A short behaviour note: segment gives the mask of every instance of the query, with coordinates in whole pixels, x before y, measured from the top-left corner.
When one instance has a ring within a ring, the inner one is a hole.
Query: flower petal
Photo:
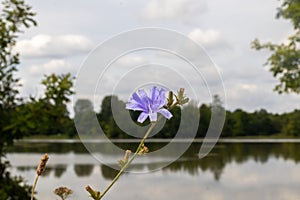
[[[149,116],[151,122],[157,121],[157,114],[155,111],[154,113],[150,113]]]
[[[161,108],[166,102],[166,100],[165,93],[166,95],[166,90],[162,88],[159,92],[159,96]]]
[[[125,108],[128,109],[138,111],[148,111],[148,107],[142,99],[138,96],[136,92],[134,93],[133,93],[132,97],[128,103],[127,103]]]
[[[161,88],[158,95],[161,97],[159,98],[165,97],[166,90],[163,88]]]
[[[134,94],[133,92],[133,95],[131,99],[131,101],[134,101],[140,105],[140,107],[145,108],[143,109],[147,109],[146,103],[143,101],[143,98],[141,98],[137,95],[136,91]]]
[[[171,112],[168,110],[164,108],[162,108],[157,111],[157,112],[162,114],[165,118],[169,119],[173,116]]]
[[[138,90],[138,91],[140,98],[143,102],[145,104],[149,99],[147,95],[147,94],[144,89],[142,89]]]
[[[141,123],[142,123],[147,119],[148,115],[147,113],[143,112],[139,115],[139,116],[137,121]]]
[[[151,90],[150,93],[151,102],[154,103],[152,102],[156,101],[157,98],[159,94],[159,91],[155,85]]]
[[[166,104],[165,89],[161,88],[163,89],[158,90],[160,91],[157,90],[156,96],[151,106],[151,107],[154,112],[158,112],[156,111],[158,110]]]
[[[141,104],[137,104],[135,103],[130,102],[128,103],[127,103],[125,108],[130,110],[139,111],[145,111],[145,109],[144,108],[139,105]]]

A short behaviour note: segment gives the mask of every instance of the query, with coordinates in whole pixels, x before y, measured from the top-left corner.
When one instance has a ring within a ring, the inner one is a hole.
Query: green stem
[[[138,154],[140,150],[140,149],[144,144],[145,141],[155,126],[156,124],[156,122],[152,122],[151,125],[145,134],[139,145],[134,154],[128,162],[123,166],[119,172],[115,177],[110,184],[100,196],[99,200],[105,195],[114,184],[116,182],[126,169],[132,162]]]
[[[33,187],[32,186],[31,199],[32,200],[34,199],[34,195],[35,187],[36,187],[39,176],[40,175],[36,175],[36,176]]]

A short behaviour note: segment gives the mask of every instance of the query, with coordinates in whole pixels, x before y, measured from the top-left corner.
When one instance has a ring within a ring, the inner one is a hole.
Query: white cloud
[[[60,57],[69,56],[86,52],[90,51],[92,47],[92,42],[87,38],[83,36],[79,35],[67,35],[53,36],[41,34],[35,36],[30,39],[26,39],[18,41],[16,45],[15,50],[21,54],[21,56],[28,57]]]
[[[35,75],[40,74],[57,73],[63,73],[70,72],[72,69],[72,65],[68,62],[62,59],[53,59],[48,62],[41,65],[36,65],[30,66],[29,71],[30,74]]]
[[[254,84],[240,84],[239,87],[243,90],[247,92],[255,92],[257,90],[257,86]]]
[[[232,50],[233,48],[233,46],[223,37],[219,31],[212,29],[204,30],[197,28],[196,28],[188,34],[188,37],[199,44],[203,46],[207,50],[208,50],[210,54],[213,54],[221,50],[222,53],[227,52],[227,50]]]
[[[220,39],[220,33],[218,31],[214,30],[208,30],[204,31],[200,29],[196,29],[191,32],[190,32],[188,36],[193,40],[199,43],[205,45],[209,45],[218,42]]]
[[[205,1],[201,0],[165,0],[163,1],[159,0],[150,0],[143,10],[143,16],[148,19],[169,19],[176,18],[183,19],[191,17],[204,11],[206,7]]]

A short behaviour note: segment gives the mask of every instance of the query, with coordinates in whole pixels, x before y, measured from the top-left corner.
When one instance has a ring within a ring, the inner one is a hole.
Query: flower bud
[[[185,89],[184,88],[180,88],[178,92],[177,93],[176,98],[178,106],[179,105],[183,105],[187,103],[188,103],[189,99],[190,98],[186,98],[186,96],[184,92],[185,92]]]
[[[148,147],[145,146],[143,144],[138,153],[138,155],[142,155],[148,153],[149,151]]]
[[[174,95],[172,91],[169,91],[168,97],[167,100],[167,108],[169,108],[173,105],[174,99]]]
[[[120,160],[118,160],[120,167],[122,167],[126,164],[127,164],[129,157],[131,153],[131,151],[130,150],[126,150],[125,153],[124,158]]]
[[[88,184],[86,187],[86,190],[91,196],[94,200],[99,200],[100,198],[100,192],[98,191],[93,190]]]
[[[127,163],[130,155],[131,153],[131,151],[129,150],[127,150],[126,149],[125,154],[123,159],[125,163]]]

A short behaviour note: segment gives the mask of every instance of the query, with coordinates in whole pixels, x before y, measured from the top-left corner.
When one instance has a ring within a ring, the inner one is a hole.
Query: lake
[[[198,153],[202,142],[194,142],[178,160],[161,169],[150,172],[145,170],[169,160],[168,155],[163,154],[159,157],[151,157],[142,162],[134,163],[133,167],[146,173],[125,173],[103,199],[116,200],[131,200],[135,199],[152,200],[160,199],[165,200],[251,200],[255,199],[270,200],[300,200],[300,141],[286,140],[221,140],[214,148],[210,154],[202,159],[198,159]],[[80,200],[90,199],[84,187],[89,184],[96,189],[104,190],[118,171],[103,164],[93,157],[80,142],[74,140],[58,141],[28,141],[18,141],[7,155],[12,165],[11,170],[13,174],[23,176],[28,184],[32,184],[35,177],[35,171],[41,157],[45,153],[49,154],[49,159],[45,173],[39,180],[37,187],[37,198],[41,200],[60,199],[54,195],[53,191],[56,187],[66,186],[75,191],[69,199]],[[162,141],[146,143],[150,150],[158,150],[167,144]],[[115,143],[121,148],[134,150],[135,142],[125,143],[120,141]],[[109,158],[116,161],[121,158],[110,154]],[[94,142],[94,145],[105,146],[105,144]],[[180,141],[178,146],[185,142]]]

